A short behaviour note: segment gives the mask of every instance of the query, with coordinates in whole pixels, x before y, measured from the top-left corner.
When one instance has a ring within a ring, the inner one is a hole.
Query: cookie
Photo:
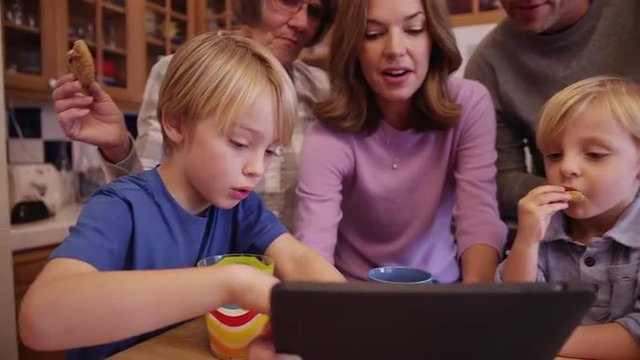
[[[88,88],[93,81],[95,81],[95,69],[91,53],[87,45],[83,39],[75,41],[72,49],[68,51],[67,55],[69,71],[72,72],[84,87]]]
[[[569,195],[570,195],[571,199],[569,200],[572,202],[581,202],[585,200],[586,198],[586,196],[582,192],[574,190],[570,190],[565,192]]]

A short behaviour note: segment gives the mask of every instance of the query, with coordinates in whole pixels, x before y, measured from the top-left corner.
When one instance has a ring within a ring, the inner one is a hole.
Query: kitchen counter
[[[66,206],[59,210],[55,216],[47,219],[21,224],[12,224],[9,231],[9,237],[11,244],[11,249],[14,251],[30,249],[62,242],[68,234],[69,227],[75,224],[82,208],[83,204],[74,203]]]

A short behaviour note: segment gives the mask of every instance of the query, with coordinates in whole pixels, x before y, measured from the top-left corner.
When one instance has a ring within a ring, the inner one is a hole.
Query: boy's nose
[[[570,157],[565,157],[562,161],[560,168],[561,175],[566,178],[574,177],[580,175],[580,167],[579,162],[574,159]]]
[[[244,166],[243,171],[244,175],[250,177],[261,177],[264,173],[265,165],[264,156],[255,156]]]

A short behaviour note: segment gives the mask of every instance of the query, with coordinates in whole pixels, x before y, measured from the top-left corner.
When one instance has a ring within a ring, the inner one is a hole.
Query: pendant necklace
[[[386,146],[386,151],[388,151],[391,155],[390,157],[392,161],[391,162],[391,169],[393,170],[397,170],[399,161],[399,158],[393,154],[393,151],[391,150],[392,146],[390,141],[388,138],[384,138],[383,141]]]

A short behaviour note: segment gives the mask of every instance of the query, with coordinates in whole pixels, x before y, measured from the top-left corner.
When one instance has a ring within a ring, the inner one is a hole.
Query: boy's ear
[[[166,134],[169,138],[171,140],[176,144],[180,144],[184,141],[185,135],[184,127],[182,122],[178,119],[171,117],[167,116],[163,114],[161,122],[162,122],[162,126]]]

